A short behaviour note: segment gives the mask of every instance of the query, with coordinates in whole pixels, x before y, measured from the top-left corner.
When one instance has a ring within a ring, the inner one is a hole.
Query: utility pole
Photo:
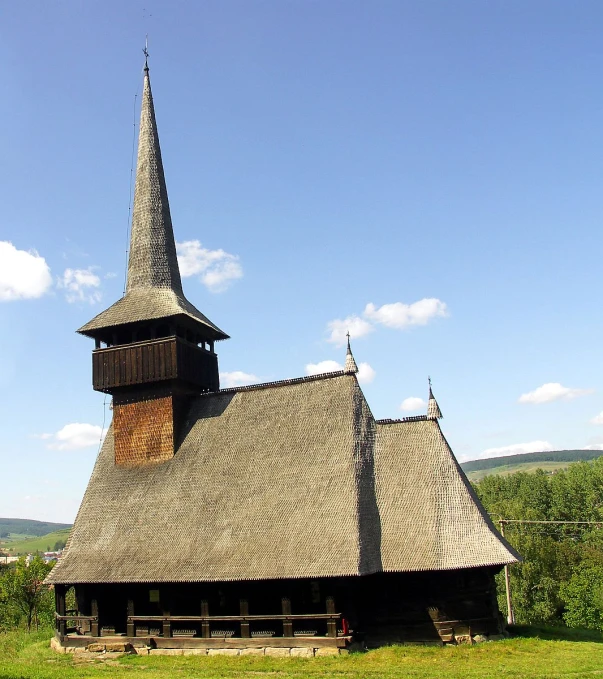
[[[510,583],[509,565],[508,564],[504,566],[505,582],[506,589],[507,611],[507,621],[509,625],[515,625],[515,619],[513,610],[512,605]],[[501,519],[500,522],[500,531],[503,538],[504,536],[504,527],[505,521]]]

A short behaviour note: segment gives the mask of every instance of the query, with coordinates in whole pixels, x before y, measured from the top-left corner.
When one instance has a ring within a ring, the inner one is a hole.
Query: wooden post
[[[504,566],[505,582],[506,591],[507,611],[507,623],[510,625],[514,625],[515,623],[514,613],[512,605],[510,582],[509,564]],[[504,520],[500,519],[500,523],[501,535],[504,539]]]
[[[327,623],[327,636],[332,637],[337,637],[337,621],[334,619],[329,619]],[[335,613],[335,602],[334,597],[330,596],[326,598],[326,609],[327,613]]]
[[[91,599],[91,615],[96,617],[96,619],[91,621],[91,637],[100,637],[99,614],[98,603],[97,599]]]
[[[64,616],[66,613],[66,601],[65,597],[66,593],[66,589],[65,585],[55,585],[55,599],[56,611],[59,616]],[[57,626],[58,633],[61,638],[65,636],[66,632],[66,620],[59,620]]]
[[[241,626],[241,637],[246,638],[250,638],[250,625],[248,621],[241,621],[240,628]],[[247,599],[240,599],[240,616],[249,616],[249,607]]]
[[[170,613],[169,611],[163,611],[164,620],[162,625],[163,637],[166,638],[171,638],[172,634],[171,626]]]
[[[131,616],[134,616],[134,604],[133,600],[129,599],[127,603],[127,637],[135,637],[136,635],[135,626],[135,622],[131,618]]]
[[[203,620],[201,624],[202,636],[204,638],[210,638],[210,624],[208,620]],[[201,616],[207,618],[209,617],[209,609],[207,600],[201,600]]]
[[[283,637],[293,637],[293,624],[292,620],[283,620]],[[291,615],[292,611],[290,598],[285,597],[281,599],[282,611],[282,615]]]

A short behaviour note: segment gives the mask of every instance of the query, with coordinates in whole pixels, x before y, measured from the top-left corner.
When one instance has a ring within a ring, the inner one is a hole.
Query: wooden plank
[[[164,638],[168,638],[172,636],[171,620],[170,616],[169,611],[163,610],[164,618],[162,625],[162,629]]]
[[[57,631],[62,638],[66,633],[66,621],[64,618],[66,611],[66,589],[65,585],[55,585],[55,595],[56,613],[58,614],[57,625]]]
[[[154,615],[145,616],[131,615],[133,621],[162,621],[165,619],[172,621],[187,622],[210,621],[230,621],[234,622],[251,621],[294,620],[306,620],[323,619],[336,621],[341,617],[341,613],[332,613],[320,614],[298,614],[284,615],[280,614],[270,615],[266,615],[226,616],[169,616],[163,615],[153,616]]]
[[[155,379],[164,379],[165,376],[164,371],[165,365],[164,367],[163,345],[158,345],[153,348],[154,355],[154,359]]]
[[[127,625],[127,635],[132,637],[136,636],[135,625],[131,618],[134,614],[134,602],[130,598],[127,602],[127,612],[128,616]]]
[[[125,362],[125,378],[127,384],[133,384],[133,368],[132,368],[134,361],[134,351],[131,349],[127,351]]]
[[[249,615],[249,607],[247,599],[240,599],[240,613],[243,620],[240,624],[241,638],[250,638],[250,624],[247,620],[246,622],[244,617]]]
[[[136,372],[137,374],[136,383],[142,383],[144,380],[143,366],[142,349],[140,349],[135,353],[136,359]]]
[[[202,620],[201,629],[203,638],[210,638],[210,625],[208,621],[209,615],[209,608],[207,600],[201,600],[201,616]]]
[[[213,638],[209,639],[199,638],[171,638],[153,637],[153,642],[157,648],[261,648],[267,646],[281,648],[301,647],[308,648],[345,648],[350,641],[352,637],[341,637],[334,639],[326,637],[268,637],[243,639],[239,638]]]
[[[327,622],[327,636],[332,637],[337,637],[337,621],[333,619],[329,619]],[[335,611],[335,602],[333,597],[329,596],[326,600],[326,606],[327,614],[333,614]]]
[[[283,620],[283,637],[293,637],[293,623],[290,617]],[[287,616],[291,616],[292,611],[290,598],[284,597],[281,600],[282,615]]]
[[[96,599],[91,599],[91,613],[95,619],[91,623],[91,635],[94,637],[100,637],[99,619],[98,602]]]

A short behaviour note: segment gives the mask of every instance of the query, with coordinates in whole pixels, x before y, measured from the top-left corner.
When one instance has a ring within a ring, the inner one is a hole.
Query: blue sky
[[[0,516],[73,521],[96,455],[100,428],[111,416],[91,384],[91,342],[73,331],[121,296],[125,266],[132,144],[141,92],[144,36],[148,32],[152,83],[175,232],[187,274],[183,284],[190,300],[233,338],[217,346],[224,383],[285,379],[343,362],[345,350],[335,339],[349,326],[357,362],[364,363],[363,388],[376,418],[422,414],[429,374],[445,418],[441,424],[459,459],[539,449],[602,447],[603,375],[600,347],[603,319],[600,308],[603,159],[603,4],[595,1],[359,1],[225,0],[221,2],[79,1],[5,3],[0,24],[0,123],[2,130],[0,176],[0,386],[2,395],[0,451]]]

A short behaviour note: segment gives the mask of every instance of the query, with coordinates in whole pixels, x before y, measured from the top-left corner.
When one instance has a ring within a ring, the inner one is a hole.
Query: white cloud
[[[373,323],[377,323],[388,327],[401,329],[410,326],[425,325],[434,318],[448,316],[447,305],[439,299],[433,298],[426,298],[411,304],[406,304],[399,302],[391,304],[385,304],[378,308],[372,303],[367,304],[363,313],[364,318],[353,314],[343,319],[336,319],[327,323],[327,328],[330,334],[328,341],[338,346],[343,346],[347,340],[346,336],[349,331],[351,338],[360,338],[375,330]]]
[[[585,451],[586,450],[603,450],[603,443],[600,443],[596,444],[592,444],[584,446]]]
[[[559,383],[547,383],[530,392],[521,395],[517,402],[522,403],[540,404],[560,400],[571,400],[581,396],[593,393],[595,389],[584,389],[564,387]]]
[[[400,410],[408,412],[411,412],[427,408],[427,403],[423,399],[419,397],[408,397],[402,402],[400,406]]]
[[[257,376],[240,371],[234,371],[230,372],[221,372],[220,375],[221,388],[228,388],[252,384],[260,382],[260,380]]]
[[[367,384],[373,381],[376,374],[376,372],[369,364],[365,362],[358,363],[358,368],[357,379],[360,384]]]
[[[29,251],[19,250],[9,242],[0,240],[0,301],[10,301],[20,299],[38,298],[45,294],[51,286],[52,280],[49,268],[45,260],[34,250]]]
[[[433,298],[426,298],[410,304],[405,304],[400,302],[389,304],[385,304],[378,308],[372,303],[367,304],[364,311],[364,316],[373,321],[384,325],[388,327],[401,329],[410,326],[425,325],[434,318],[448,316],[447,305],[439,299]]]
[[[102,435],[106,434],[102,430],[100,426],[83,423],[70,423],[65,426],[54,434],[41,434],[36,437],[52,441],[46,445],[48,448],[54,450],[76,450],[93,446],[98,446]]]
[[[329,322],[327,327],[330,332],[329,342],[333,343],[337,346],[342,346],[346,344],[347,340],[347,333],[349,332],[352,339],[363,337],[373,331],[374,327],[367,321],[357,316],[353,315],[342,320],[338,319]]]
[[[82,302],[87,302],[91,304],[99,302],[102,298],[102,294],[99,289],[101,284],[100,277],[93,272],[93,266],[86,269],[75,269],[67,268],[62,276],[57,283],[58,287],[65,290],[65,298],[69,303]]]
[[[336,361],[332,360],[325,360],[315,364],[310,363],[305,366],[306,374],[309,375],[315,375],[338,371],[343,370],[343,366]]]
[[[547,441],[538,440],[529,442],[515,444],[494,448],[490,448],[483,451],[476,459],[481,459],[495,457],[538,452],[545,452],[554,450],[554,447]]]
[[[243,277],[243,270],[238,256],[228,253],[221,249],[213,250],[203,248],[199,240],[176,243],[176,247],[181,276],[186,277],[198,275],[202,283],[212,292],[223,292],[236,280]]]
[[[343,365],[333,360],[325,360],[315,364],[310,363],[305,366],[306,375],[316,375],[343,370]],[[373,381],[376,374],[376,372],[367,362],[362,362],[358,364],[357,380],[361,384],[367,384]]]
[[[592,424],[599,425],[603,425],[603,411],[597,415],[590,420],[591,425]]]

